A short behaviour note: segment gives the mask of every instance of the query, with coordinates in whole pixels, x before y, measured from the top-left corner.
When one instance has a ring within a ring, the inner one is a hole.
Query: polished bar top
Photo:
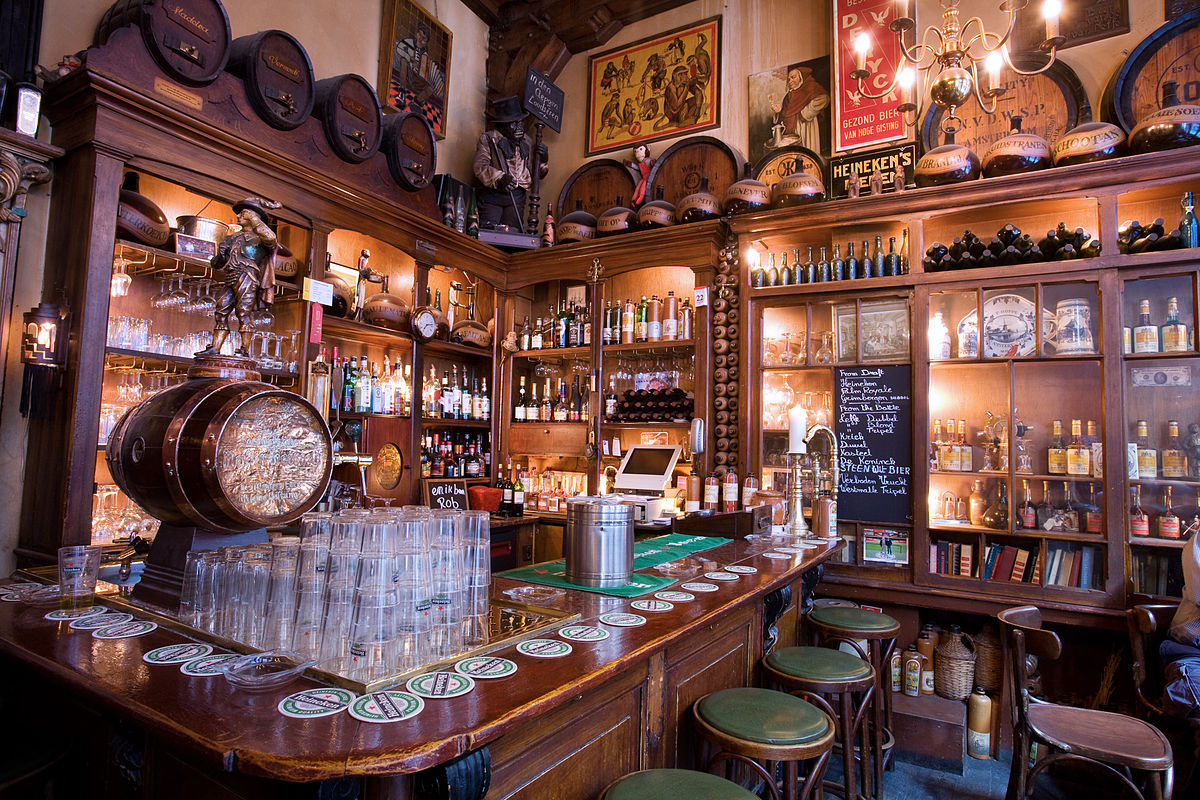
[[[644,626],[628,628],[604,626],[611,636],[596,643],[572,642],[573,652],[559,659],[539,659],[518,654],[512,645],[494,653],[518,663],[516,675],[498,680],[477,680],[473,692],[457,698],[425,700],[425,710],[411,720],[382,724],[360,722],[347,713],[305,720],[284,717],[275,708],[290,693],[321,685],[304,677],[274,691],[250,693],[233,689],[222,676],[196,678],[183,675],[176,666],[147,665],[141,656],[153,648],[188,641],[181,633],[163,628],[132,639],[104,640],[43,618],[50,609],[0,601],[0,655],[28,665],[68,690],[133,721],[171,745],[187,748],[213,769],[289,781],[316,781],[348,775],[409,774],[441,763],[494,740],[521,723],[593,689],[690,634],[700,634],[727,612],[795,581],[840,548],[840,539],[779,560],[765,557],[766,545],[745,540],[736,540],[695,555],[718,565],[743,564],[759,570],[728,582],[711,581],[719,588],[664,612],[637,612],[648,619]],[[581,591],[568,591],[560,600],[544,604],[581,615],[581,624],[599,625],[597,617],[608,612],[631,611],[630,600]],[[520,583],[496,577],[491,591],[497,593]]]

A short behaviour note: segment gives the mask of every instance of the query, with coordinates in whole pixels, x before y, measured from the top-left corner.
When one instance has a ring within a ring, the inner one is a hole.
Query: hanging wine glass
[[[297,373],[299,370],[299,361],[298,338],[301,332],[298,330],[290,330],[286,332],[288,336],[288,345],[285,351],[283,359],[283,366],[289,373]]]
[[[200,295],[197,300],[197,311],[202,314],[209,317],[213,316],[216,306],[216,302],[212,292],[212,281],[206,278],[201,285]]]
[[[113,263],[113,272],[110,284],[110,297],[123,297],[127,295],[132,279],[127,273],[126,269],[129,263],[127,260],[121,257],[117,257]]]
[[[267,308],[261,308],[251,312],[250,319],[252,326],[258,329],[265,329],[273,326],[275,319],[274,314]]]
[[[185,310],[189,297],[188,293],[184,289],[184,285],[183,276],[179,276],[178,286],[173,290],[169,294],[167,303],[169,308],[180,311]]]
[[[170,295],[167,285],[167,280],[166,276],[160,276],[160,288],[159,292],[151,297],[150,302],[151,307],[157,309],[162,309],[167,308],[167,301]]]

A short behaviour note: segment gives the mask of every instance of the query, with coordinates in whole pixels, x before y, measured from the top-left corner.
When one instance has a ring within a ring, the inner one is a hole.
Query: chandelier
[[[1058,18],[1061,11],[1061,0],[1045,0],[1042,7],[1046,36],[1038,48],[1049,55],[1047,61],[1037,68],[1024,70],[1014,65],[1006,47],[1015,27],[1017,12],[1026,7],[1028,0],[1004,0],[999,9],[1008,15],[1007,31],[1001,36],[987,30],[978,16],[959,23],[959,0],[942,0],[943,16],[941,27],[928,26],[921,41],[905,45],[905,34],[916,27],[915,19],[905,16],[894,19],[888,27],[897,37],[903,59],[886,89],[871,94],[863,83],[873,75],[865,66],[873,44],[870,35],[862,32],[854,38],[855,68],[850,74],[862,96],[871,99],[881,99],[900,89],[901,104],[897,107],[908,125],[915,125],[926,98],[949,112],[942,119],[943,131],[960,131],[965,123],[955,112],[974,95],[985,113],[995,113],[997,100],[1006,90],[999,82],[999,73],[1004,65],[1019,75],[1035,75],[1045,71],[1054,63],[1057,48],[1066,41],[1059,31]],[[923,73],[922,90],[914,96],[913,91],[919,72]]]

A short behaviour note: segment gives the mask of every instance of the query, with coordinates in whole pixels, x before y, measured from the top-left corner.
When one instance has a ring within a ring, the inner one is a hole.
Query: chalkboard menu
[[[423,484],[424,504],[435,509],[448,509],[467,510],[469,506],[466,483],[465,479],[424,479]]]
[[[840,368],[835,371],[835,431],[838,437],[840,470],[838,504],[839,519],[883,523],[904,524],[912,521],[911,494],[912,483],[911,374],[909,365],[893,366]]]

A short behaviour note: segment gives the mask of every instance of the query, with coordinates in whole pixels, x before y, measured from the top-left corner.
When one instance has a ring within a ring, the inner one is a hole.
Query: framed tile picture
[[[720,15],[686,26],[589,57],[587,156],[718,127],[720,123]]]
[[[450,32],[422,9],[408,0],[384,0],[380,55],[379,98],[385,112],[412,112],[424,116],[430,123],[437,139],[445,139],[452,36]]]

